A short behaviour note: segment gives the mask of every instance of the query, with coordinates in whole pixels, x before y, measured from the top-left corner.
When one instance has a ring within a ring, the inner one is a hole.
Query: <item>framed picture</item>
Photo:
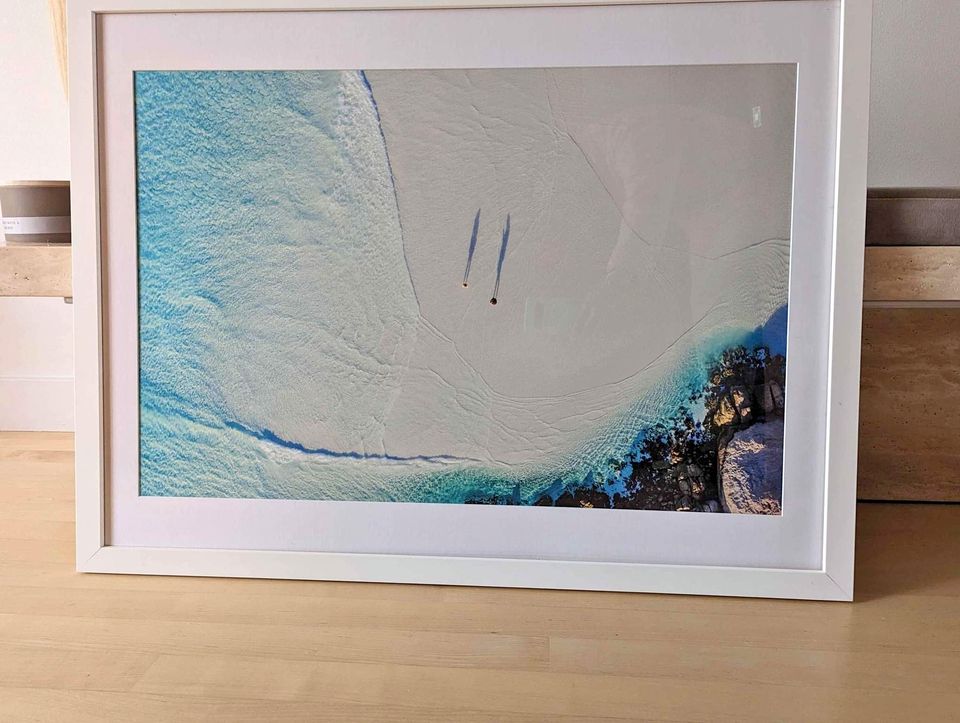
[[[70,11],[77,412],[77,566],[80,571],[591,589],[830,599],[852,598],[856,452],[870,32],[870,0],[802,0],[477,7],[468,2],[329,0],[73,0]]]

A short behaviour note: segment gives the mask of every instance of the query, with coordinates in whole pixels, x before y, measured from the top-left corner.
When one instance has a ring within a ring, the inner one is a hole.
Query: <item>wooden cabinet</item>
[[[960,308],[922,308],[868,308],[864,310],[861,379],[858,498],[868,500],[960,501]]]

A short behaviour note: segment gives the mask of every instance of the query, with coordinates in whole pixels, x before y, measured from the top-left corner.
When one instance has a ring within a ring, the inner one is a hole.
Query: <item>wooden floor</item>
[[[60,434],[0,433],[0,721],[375,720],[443,721],[688,720],[960,720],[960,506],[866,504],[858,509],[857,603],[843,604],[595,593],[376,585],[79,575],[73,572],[72,437]]]

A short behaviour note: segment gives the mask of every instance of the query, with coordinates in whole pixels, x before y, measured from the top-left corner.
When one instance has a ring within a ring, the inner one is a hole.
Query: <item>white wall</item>
[[[0,0],[0,180],[27,179],[65,179],[69,177],[67,104],[61,84],[46,0]],[[0,429],[71,429],[73,425],[73,401],[72,308],[60,299],[28,299],[0,298]]]
[[[960,0],[874,0],[872,92],[870,134],[869,182],[871,186],[960,186]]]
[[[960,0],[875,0],[874,50],[871,112],[869,184],[873,186],[960,186]],[[61,89],[45,0],[0,0],[0,126],[0,178],[58,179],[68,177],[67,105]],[[72,311],[62,300],[0,299],[0,429],[27,428],[65,429],[72,425]]]

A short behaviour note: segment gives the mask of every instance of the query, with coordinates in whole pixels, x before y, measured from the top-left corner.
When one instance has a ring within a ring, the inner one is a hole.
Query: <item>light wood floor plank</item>
[[[0,640],[80,653],[95,649],[109,649],[125,654],[140,653],[201,656],[210,654],[295,661],[360,662],[449,667],[547,670],[549,663],[549,640],[546,636],[435,632],[428,630],[387,630],[376,628],[348,628],[328,626],[252,624],[240,626],[231,623],[148,621],[89,618],[2,614],[0,618]]]

